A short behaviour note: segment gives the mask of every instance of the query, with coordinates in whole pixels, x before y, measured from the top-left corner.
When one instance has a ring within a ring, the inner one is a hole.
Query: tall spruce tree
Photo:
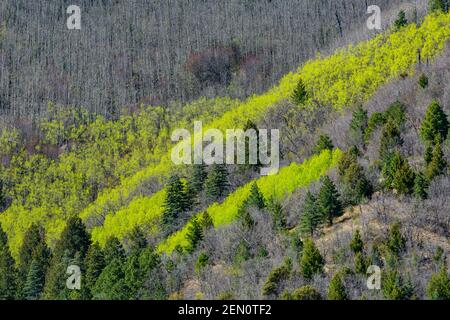
[[[301,273],[305,279],[312,279],[313,276],[322,272],[325,263],[324,259],[315,245],[312,239],[307,238],[304,243],[302,254],[300,261],[300,269]]]
[[[251,186],[250,194],[248,198],[248,205],[251,206],[255,207],[259,209],[262,209],[266,207],[265,199],[258,186],[256,182],[254,182]]]
[[[438,140],[440,142],[444,141],[447,137],[449,128],[449,122],[445,113],[437,100],[434,100],[429,106],[424,119],[421,126],[420,131],[420,135],[424,142],[433,143]]]
[[[444,174],[447,168],[447,163],[444,157],[444,155],[440,142],[437,142],[434,147],[434,149],[432,155],[431,162],[427,165],[426,172],[427,179],[430,181],[434,179],[436,177],[442,174]]]
[[[228,175],[228,171],[226,165],[222,164],[214,164],[211,169],[208,175],[205,185],[206,195],[209,201],[217,201],[227,195],[229,186]]]
[[[405,11],[403,10],[401,10],[398,14],[397,18],[394,23],[395,29],[399,30],[408,24],[408,20],[407,20]]]
[[[17,276],[14,259],[12,258],[8,243],[8,239],[6,234],[0,226],[0,300],[12,300],[15,298],[17,289]]]
[[[68,221],[66,226],[62,233],[58,242],[56,243],[53,255],[57,260],[65,254],[70,259],[74,258],[77,252],[79,253],[81,258],[84,259],[91,242],[89,233],[87,231],[83,223],[79,217],[71,217]]]
[[[302,79],[299,79],[298,83],[291,96],[291,99],[292,103],[299,106],[304,104],[307,100],[308,98],[308,94],[304,83]]]
[[[352,138],[356,140],[356,143],[364,143],[364,133],[366,130],[368,126],[368,111],[364,110],[362,106],[360,106],[353,112],[352,117],[352,119],[350,125],[350,134]]]
[[[106,265],[110,264],[114,259],[123,260],[125,259],[125,251],[120,241],[115,237],[110,237],[107,241],[103,250],[104,258]]]
[[[98,243],[93,243],[89,248],[86,255],[84,262],[85,272],[84,281],[84,285],[87,288],[89,297],[92,297],[92,291],[99,276],[106,265],[103,252]]]
[[[321,187],[318,195],[317,202],[318,206],[324,220],[328,220],[329,225],[332,225],[334,217],[340,217],[343,213],[343,208],[342,204],[340,200],[340,196],[337,190],[335,185],[327,175],[322,181],[322,187]]]
[[[40,300],[41,296],[44,286],[45,280],[45,271],[44,271],[41,263],[37,259],[33,259],[30,264],[30,267],[26,279],[23,290],[23,294],[25,299],[30,300]]]
[[[427,198],[428,196],[428,191],[429,185],[428,181],[423,173],[417,173],[414,182],[414,189],[413,193],[415,197],[415,198],[423,200]]]
[[[188,227],[188,230],[186,235],[186,239],[188,243],[186,250],[189,254],[190,253],[194,252],[197,247],[199,243],[203,238],[203,230],[201,225],[197,217],[194,217],[191,221]]]
[[[343,276],[341,272],[337,272],[339,273],[335,274],[330,282],[328,290],[328,300],[348,300],[348,295],[342,278]]]
[[[321,212],[317,204],[317,199],[312,192],[308,191],[305,197],[305,199],[301,210],[302,214],[300,220],[300,230],[304,233],[313,236],[314,232],[323,220]]]
[[[183,182],[178,175],[173,175],[170,179],[167,185],[166,190],[166,196],[164,204],[163,220],[163,224],[166,228],[170,228],[173,224],[180,214],[188,210],[189,206],[187,202],[187,198],[185,186]]]

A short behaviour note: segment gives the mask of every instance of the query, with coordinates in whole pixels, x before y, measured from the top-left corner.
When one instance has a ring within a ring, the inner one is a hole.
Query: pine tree
[[[308,191],[305,198],[302,208],[302,214],[300,220],[300,230],[305,233],[312,236],[317,227],[319,226],[322,221],[322,215],[319,208],[317,204],[317,198],[309,191]]]
[[[401,227],[400,223],[394,223],[390,228],[389,230],[387,246],[390,252],[396,256],[400,256],[398,255],[405,250],[406,246],[406,240],[402,234],[401,231]]]
[[[356,161],[350,165],[341,178],[341,180],[343,187],[343,197],[345,205],[355,205],[360,204],[363,199],[372,195],[373,189],[372,185],[369,180],[365,176],[363,167]]]
[[[135,252],[139,253],[142,250],[147,246],[147,241],[143,232],[142,231],[139,227],[135,227],[130,233],[128,237],[128,247],[130,251],[131,252]]]
[[[102,271],[105,267],[105,261],[103,253],[98,243],[93,243],[89,248],[86,255],[84,262],[85,269],[84,284],[89,292],[89,296],[92,296],[92,291],[98,278]]]
[[[293,291],[289,298],[292,300],[301,300],[305,301],[309,300],[316,301],[321,300],[323,299],[321,295],[317,290],[317,289],[310,285],[306,285]]]
[[[318,195],[317,202],[319,209],[322,215],[323,219],[327,219],[330,225],[332,225],[334,216],[335,217],[341,216],[343,213],[343,208],[340,200],[339,199],[340,196],[337,190],[335,185],[327,175],[323,180],[321,188]]]
[[[350,248],[353,252],[354,254],[361,253],[363,252],[364,248],[364,244],[362,240],[361,235],[359,230],[356,230],[355,234],[354,235],[350,244]]]
[[[443,266],[438,273],[434,273],[431,278],[428,284],[427,291],[427,295],[429,299],[436,300],[450,300],[450,278],[447,272],[445,267]]]
[[[326,150],[330,150],[331,152],[334,148],[334,146],[329,136],[327,135],[321,135],[318,140],[315,147],[314,152],[315,154],[319,154],[323,151]]]
[[[191,176],[191,178],[188,184],[188,189],[191,194],[191,197],[196,197],[203,191],[205,182],[207,177],[207,173],[205,164],[201,163],[203,164],[196,164],[193,166],[193,170]]]
[[[449,127],[449,123],[447,119],[447,116],[436,99],[430,105],[427,111],[424,119],[421,125],[420,134],[424,142],[434,143],[438,139],[440,143],[447,138]]]
[[[188,243],[188,247],[187,245],[186,250],[188,253],[193,253],[201,240],[203,239],[203,232],[201,224],[199,222],[197,217],[194,217],[191,221],[188,227],[188,230],[186,235],[186,239]]]
[[[106,265],[109,265],[114,259],[123,260],[125,259],[125,251],[122,245],[119,240],[115,237],[110,237],[107,241],[103,250],[104,258]]]
[[[58,259],[66,254],[69,259],[73,259],[78,251],[83,260],[91,242],[90,237],[83,223],[80,218],[76,217],[71,217],[68,221],[66,226],[62,233],[58,242],[56,243],[54,253],[54,258]]]
[[[319,251],[316,247],[312,239],[309,238],[304,241],[304,244],[302,254],[300,261],[300,265],[301,273],[305,279],[312,279],[313,276],[322,272],[324,267],[325,261]]]
[[[429,183],[425,177],[422,173],[420,173],[416,175],[414,182],[414,191],[413,193],[416,198],[419,199],[423,200],[427,198],[428,194]]]
[[[355,268],[355,272],[359,274],[366,274],[367,269],[369,265],[369,264],[365,256],[362,252],[357,252],[355,255],[354,260]]]
[[[291,97],[292,103],[299,106],[304,104],[308,98],[308,93],[307,93],[305,85],[302,79],[301,78],[298,82],[296,87],[293,92]]]
[[[204,211],[201,215],[200,221],[199,221],[204,232],[205,232],[214,227],[214,224],[212,219],[208,211]]]
[[[348,294],[347,294],[345,286],[343,282],[341,273],[337,273],[332,279],[330,282],[328,292],[328,300],[348,300]]]
[[[247,202],[250,207],[255,207],[259,209],[263,209],[266,206],[264,197],[259,188],[256,182],[254,182],[251,186],[250,194]]]
[[[209,261],[209,257],[205,252],[201,252],[198,257],[195,266],[195,271],[198,273],[204,269],[207,265]]]
[[[364,132],[365,132],[368,126],[368,111],[364,110],[362,106],[360,106],[353,112],[352,119],[350,125],[350,133],[352,137],[358,141],[358,143],[363,143]]]
[[[281,203],[273,198],[274,197],[270,197],[268,201],[268,209],[272,217],[273,221],[273,226],[274,230],[279,231],[285,230],[286,226],[286,216]]]
[[[397,18],[394,23],[395,28],[398,30],[407,25],[408,24],[408,20],[406,18],[406,14],[404,10],[401,10],[399,13]]]
[[[414,187],[415,175],[411,168],[405,159],[399,169],[395,171],[392,181],[392,188],[400,194],[408,195],[412,193]]]
[[[183,183],[178,175],[173,175],[170,179],[166,188],[166,196],[164,204],[163,220],[163,224],[166,228],[170,228],[173,224],[179,215],[184,212],[188,209],[187,199],[185,187]]]
[[[419,78],[419,82],[418,82],[420,87],[424,89],[427,87],[428,87],[429,81],[428,77],[424,74],[420,74],[422,75]]]
[[[257,163],[255,164],[249,164],[251,151],[250,148],[250,144],[248,139],[245,140],[245,155],[246,163],[244,164],[239,165],[239,171],[242,173],[252,168],[255,172],[261,165],[259,158],[260,147],[259,130],[255,123],[248,119],[243,129],[245,133],[246,132],[250,131],[248,130],[253,130],[256,134],[257,139],[256,142],[256,150],[253,151],[256,152],[257,158]]]
[[[28,273],[26,279],[23,291],[24,291],[24,295],[25,299],[30,300],[36,300],[40,299],[43,290],[45,278],[44,271],[41,264],[37,259],[33,259],[30,264],[30,268]]]
[[[229,185],[228,178],[228,171],[225,164],[214,164],[209,173],[207,179],[205,183],[206,195],[209,201],[218,201],[227,194]]]
[[[409,282],[405,282],[398,272],[399,271],[393,270],[387,270],[382,276],[382,283],[381,287],[384,295],[386,299],[393,300],[405,300],[410,299],[413,293],[413,289],[411,284]]]
[[[111,261],[103,270],[97,280],[94,287],[93,292],[93,299],[108,300],[126,300],[130,298],[130,294],[128,289],[126,285],[125,278],[124,266],[125,260],[115,258]]]
[[[254,225],[254,221],[250,213],[248,204],[248,200],[244,201],[238,208],[237,217],[241,224],[243,228],[247,229],[251,229]]]
[[[48,300],[67,300],[70,296],[70,292],[66,286],[66,281],[68,276],[66,273],[68,266],[72,265],[76,265],[81,267],[80,253],[78,251],[73,257],[69,257],[70,253],[68,249],[62,256],[54,256],[52,260],[49,268],[45,278],[45,285],[43,291],[43,299]]]
[[[0,226],[0,300],[12,300],[15,298],[17,289],[17,282],[16,275],[15,262],[11,255],[11,253],[9,249],[7,236]]]
[[[394,152],[396,151],[397,147],[403,144],[403,141],[400,136],[400,132],[393,120],[390,119],[385,125],[382,130],[380,142],[380,156],[379,154],[381,166],[382,168],[389,164],[390,161]]]
[[[426,171],[426,175],[428,180],[431,181],[436,177],[442,174],[444,174],[447,168],[447,163],[445,159],[444,160],[444,155],[442,149],[440,142],[436,143],[432,154],[432,159],[430,163],[428,165]]]

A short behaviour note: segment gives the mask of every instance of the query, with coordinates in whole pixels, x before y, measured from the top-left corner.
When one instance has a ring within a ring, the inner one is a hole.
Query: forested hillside
[[[6,112],[0,133],[0,299],[286,299],[290,300],[401,299],[450,299],[450,166],[449,118],[450,110],[450,19],[447,0],[434,0],[401,10],[408,1],[379,1],[386,11],[399,13],[380,32],[358,31],[367,9],[363,1],[187,1],[143,2],[86,1],[85,32],[62,40],[66,30],[57,30],[57,21],[46,20],[44,16],[65,10],[65,3],[38,6],[26,1],[0,5],[6,31],[1,36],[0,102]],[[279,129],[281,167],[278,174],[260,177],[260,165],[174,165],[171,159],[173,129],[192,128],[195,120],[203,121],[203,130],[236,128]],[[83,281],[80,291],[66,288],[67,265],[81,266]],[[380,290],[367,289],[368,267],[379,266],[383,276]],[[53,34],[42,38],[32,36],[31,26],[44,22]],[[20,13],[36,11],[40,13],[25,24]],[[340,43],[345,45],[328,54],[314,54]],[[18,50],[26,63],[18,63]],[[297,27],[305,32],[292,32]]]

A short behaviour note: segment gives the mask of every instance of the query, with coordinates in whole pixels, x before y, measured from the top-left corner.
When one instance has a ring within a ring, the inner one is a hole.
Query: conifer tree
[[[427,180],[423,174],[421,173],[420,173],[416,175],[414,182],[414,195],[417,199],[421,199],[422,200],[426,199],[428,195],[427,191],[428,191],[429,184]]]
[[[227,194],[229,185],[228,176],[228,171],[225,164],[214,164],[211,169],[208,175],[207,179],[205,183],[206,195],[209,201],[218,201]]]
[[[115,237],[111,237],[107,241],[103,250],[104,258],[106,266],[107,265],[111,263],[114,259],[124,260],[125,258],[125,251],[122,245],[119,240]]]
[[[114,258],[103,270],[97,280],[94,287],[93,292],[93,299],[108,300],[126,300],[130,298],[130,293],[126,285],[125,278],[124,266],[125,260]]]
[[[166,228],[170,228],[173,224],[179,215],[184,212],[188,209],[187,199],[185,187],[183,183],[178,175],[173,175],[170,179],[166,188],[166,196],[164,204],[163,220],[163,224]]]
[[[259,188],[256,182],[254,182],[251,187],[250,194],[247,202],[249,206],[259,208],[257,209],[262,209],[266,206],[264,197]]]
[[[194,217],[191,221],[188,227],[188,231],[187,232],[186,237],[188,244],[186,250],[189,254],[190,253],[194,252],[196,248],[199,243],[203,238],[203,232],[202,227],[197,217]]]
[[[272,217],[274,230],[279,231],[285,230],[286,226],[286,216],[281,203],[273,198],[274,197],[270,197],[268,201],[268,209]]]
[[[352,119],[350,125],[350,133],[353,138],[357,140],[358,143],[364,143],[364,133],[366,130],[368,126],[368,114],[366,110],[364,110],[362,106],[360,106],[353,112],[352,116]]]
[[[432,157],[431,161],[428,165],[426,171],[427,178],[430,182],[431,181],[436,177],[442,174],[444,174],[447,168],[447,163],[445,159],[444,160],[444,156],[441,145],[438,141],[435,145],[432,155]]]
[[[319,225],[323,220],[321,212],[317,204],[317,199],[309,190],[305,197],[305,199],[302,208],[302,215],[300,219],[300,230],[305,233],[312,236],[314,232]]]
[[[193,166],[193,170],[188,185],[188,189],[191,194],[191,197],[195,197],[197,196],[203,191],[205,182],[207,177],[207,173],[205,164],[201,163],[203,164],[196,164]]]
[[[424,89],[427,87],[428,87],[429,81],[428,77],[424,74],[422,74],[419,78],[419,86]]]
[[[317,202],[318,206],[323,218],[324,219],[328,220],[329,225],[332,225],[334,216],[335,217],[341,216],[343,213],[343,209],[341,201],[339,200],[340,196],[337,190],[335,185],[327,175],[323,180],[321,188],[318,195]]]
[[[201,215],[200,221],[199,221],[204,232],[214,227],[214,224],[212,219],[209,213],[205,209]]]
[[[248,200],[244,201],[238,208],[237,216],[243,228],[250,229],[254,226],[254,221],[249,211]]]
[[[328,292],[328,300],[348,300],[348,294],[347,294],[345,286],[342,279],[342,275],[339,271],[337,274],[335,274],[330,282]]]
[[[17,277],[14,258],[12,258],[8,244],[8,239],[6,234],[0,226],[0,300],[12,300],[15,298],[17,289]]]
[[[296,87],[293,92],[291,97],[292,103],[299,106],[304,104],[308,98],[308,93],[307,93],[305,85],[302,79],[301,78],[298,82]]]
[[[395,28],[398,30],[407,25],[408,24],[408,20],[406,18],[406,14],[404,10],[401,10],[398,15],[397,18],[394,23]]]
[[[449,122],[445,113],[437,100],[434,100],[429,106],[424,119],[421,126],[420,133],[422,139],[425,142],[433,143],[438,140],[440,142],[444,141],[447,137],[449,128]]]
[[[395,171],[392,181],[392,188],[396,190],[400,194],[408,195],[412,193],[414,187],[415,175],[411,168],[406,160],[404,160],[399,169]]]
[[[386,270],[381,277],[382,281],[381,288],[384,295],[386,299],[393,300],[405,300],[410,299],[413,293],[413,288],[411,283],[404,281],[404,280],[397,270]]]
[[[366,197],[370,197],[373,191],[373,188],[371,183],[365,176],[363,167],[355,160],[347,169],[341,179],[343,187],[343,197],[345,204],[352,205],[356,205],[360,203]]]
[[[142,250],[147,246],[147,241],[143,232],[142,231],[139,227],[135,227],[130,233],[128,237],[128,247],[130,251],[131,252],[135,252],[139,253]]]
[[[380,145],[380,161],[382,169],[387,165],[388,165],[390,161],[398,146],[402,145],[403,141],[400,136],[400,132],[393,120],[389,120],[384,126],[381,134]]]
[[[66,254],[69,259],[73,259],[78,251],[83,260],[90,245],[90,236],[87,231],[83,223],[80,218],[76,217],[71,217],[68,221],[66,226],[61,235],[59,240],[55,246],[54,254],[55,259],[58,259]]]
[[[397,256],[406,249],[406,240],[401,232],[401,227],[400,223],[394,223],[390,228],[389,230],[387,246],[390,252]]]
[[[313,276],[322,272],[324,267],[325,261],[319,251],[316,247],[312,239],[307,238],[304,243],[302,254],[300,261],[300,265],[301,273],[305,279],[312,279]]]
[[[448,0],[430,0],[429,3],[429,11],[432,12],[448,12],[449,10],[449,6],[450,4]]]
[[[314,152],[315,154],[319,154],[323,151],[326,150],[330,150],[331,152],[334,148],[332,141],[328,135],[321,135],[318,140],[315,147]]]
[[[317,290],[317,289],[310,285],[306,285],[306,286],[301,287],[293,291],[289,298],[292,300],[301,300],[308,301],[306,300],[316,301],[321,300],[323,299],[321,295]]]
[[[355,268],[355,272],[359,274],[366,274],[367,269],[369,265],[369,264],[366,258],[365,257],[364,253],[360,252],[357,252],[355,255],[354,260]]]
[[[361,253],[363,252],[364,248],[364,244],[362,240],[361,235],[359,230],[356,230],[355,234],[354,235],[350,244],[350,248],[353,252],[354,254]]]
[[[436,300],[450,300],[450,278],[444,266],[442,266],[439,272],[432,275],[427,287],[427,295],[429,299]]]
[[[85,271],[85,276],[83,277],[84,283],[88,291],[90,296],[92,295],[92,291],[98,278],[105,266],[105,261],[104,256],[102,250],[98,244],[99,243],[95,243],[90,246],[88,250],[84,261]]]
[[[33,259],[30,264],[29,271],[27,275],[23,290],[24,298],[28,300],[40,300],[43,289],[45,280],[45,276],[44,271],[41,264],[37,259]]]

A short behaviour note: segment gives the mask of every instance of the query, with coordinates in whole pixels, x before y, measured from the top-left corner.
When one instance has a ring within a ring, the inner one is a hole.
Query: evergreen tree
[[[397,18],[394,23],[395,29],[399,30],[400,29],[408,24],[408,20],[406,18],[406,14],[404,10],[401,10],[398,15]]]
[[[46,300],[66,300],[70,299],[71,292],[66,286],[66,281],[68,277],[66,273],[67,269],[70,265],[74,265],[79,266],[81,269],[82,267],[80,256],[81,256],[80,252],[76,252],[72,258],[70,255],[69,249],[61,256],[54,256],[51,263],[45,278],[45,284],[43,292],[43,298]]]
[[[291,97],[292,103],[299,106],[304,104],[308,98],[308,94],[304,83],[302,79],[301,78],[298,82],[296,87],[293,92]]]
[[[208,264],[209,260],[209,257],[205,252],[201,252],[198,257],[195,266],[195,271],[198,273],[204,269]]]
[[[302,254],[300,261],[300,265],[301,273],[305,279],[312,279],[313,276],[322,272],[324,267],[325,261],[319,251],[316,247],[312,239],[307,238],[304,243]]]
[[[335,217],[341,216],[343,213],[343,208],[340,200],[339,199],[340,196],[334,184],[327,175],[323,180],[321,188],[318,195],[317,202],[318,206],[323,218],[324,219],[328,220],[329,224],[332,225],[334,216]]]
[[[147,245],[147,241],[144,234],[140,228],[139,227],[135,227],[130,233],[128,237],[128,245],[130,252],[139,252],[144,249]]]
[[[345,286],[343,282],[341,273],[337,273],[332,279],[330,282],[328,292],[328,300],[348,300],[348,294],[347,294]]]
[[[305,300],[303,301],[309,300],[316,301],[321,300],[323,299],[321,295],[317,290],[317,289],[310,285],[306,285],[293,291],[293,292],[290,296],[291,301],[292,300]]]
[[[282,265],[278,267],[273,269],[269,274],[267,279],[262,289],[262,294],[265,296],[277,295],[278,291],[280,282],[284,281],[288,279],[292,270],[292,262],[289,257],[285,259]]]
[[[366,130],[368,126],[368,114],[366,110],[364,110],[362,106],[360,106],[353,112],[352,119],[350,125],[350,133],[352,137],[358,141],[358,143],[364,143],[363,139],[364,133]]]
[[[365,276],[369,264],[365,256],[362,252],[357,252],[355,255],[354,260],[355,268],[355,272],[359,274],[364,274]]]
[[[186,250],[189,253],[193,253],[199,243],[203,238],[203,232],[201,224],[199,222],[197,217],[194,217],[189,224],[188,229],[186,236],[186,239],[188,243]]]
[[[443,141],[447,138],[449,127],[449,123],[447,119],[447,116],[436,99],[430,105],[427,111],[424,119],[421,126],[420,134],[424,142],[428,142],[432,143],[439,139],[439,143]]]
[[[126,285],[125,278],[124,266],[125,260],[115,258],[104,268],[97,280],[94,287],[93,292],[93,299],[108,300],[126,300],[130,298],[130,294],[128,289]]]
[[[104,258],[106,265],[109,265],[114,259],[123,260],[125,259],[125,252],[123,247],[119,240],[115,237],[110,237],[107,241],[103,250],[104,256]]]
[[[430,163],[428,165],[426,171],[427,178],[430,182],[431,181],[436,177],[442,174],[444,174],[447,168],[447,163],[445,159],[444,160],[444,156],[441,145],[438,141],[435,146],[432,155],[432,159]]]
[[[202,228],[204,232],[214,227],[214,224],[212,219],[208,211],[204,211],[201,215],[200,222]]]
[[[58,259],[66,254],[69,259],[73,259],[78,251],[83,260],[90,245],[90,236],[87,231],[83,223],[80,218],[76,217],[71,217],[68,221],[66,226],[61,235],[59,240],[55,246],[54,255],[55,259]]]
[[[399,271],[393,270],[387,270],[382,276],[382,281],[381,286],[383,294],[386,299],[393,300],[405,300],[410,299],[413,293],[413,287],[409,282],[405,282],[398,272]]]
[[[188,184],[188,189],[190,193],[191,198],[196,197],[203,191],[205,182],[207,177],[207,173],[205,164],[201,163],[203,164],[196,164],[193,166],[193,170],[191,176],[191,178]]]
[[[237,217],[243,227],[247,229],[251,229],[254,225],[254,221],[251,215],[249,209],[248,202],[247,199],[244,203],[239,206],[237,214]]]
[[[364,244],[362,240],[361,235],[359,230],[356,230],[355,234],[354,235],[350,244],[350,248],[353,252],[354,254],[361,253],[363,252],[364,248]]]
[[[334,148],[334,146],[329,136],[327,135],[321,135],[318,140],[315,147],[314,152],[315,154],[319,154],[323,151],[326,150],[330,150],[331,152]]]
[[[257,139],[256,142],[256,147],[257,163],[255,164],[249,164],[251,151],[250,148],[250,144],[248,139],[245,140],[245,155],[246,163],[244,164],[239,165],[239,170],[241,173],[246,171],[252,168],[255,172],[261,165],[261,164],[259,160],[260,144],[259,135],[259,130],[256,125],[255,123],[248,119],[243,129],[245,133],[246,132],[250,130],[253,130],[256,134]]]
[[[449,10],[449,1],[447,0],[430,0],[429,3],[429,11],[432,12],[448,12]]]
[[[247,202],[249,206],[254,207],[261,209],[265,208],[265,200],[263,194],[261,193],[259,188],[256,182],[254,182],[251,187],[250,194]]]
[[[33,259],[30,264],[29,272],[28,272],[25,283],[23,291],[25,299],[30,300],[39,300],[41,296],[43,290],[45,278],[44,271],[41,264],[37,259]]]
[[[317,198],[309,191],[308,191],[305,198],[302,208],[302,214],[300,220],[300,230],[305,233],[312,236],[317,227],[319,226],[322,221],[322,215],[320,210],[317,204]]]
[[[95,243],[90,246],[88,250],[84,261],[85,271],[85,276],[83,277],[84,283],[88,291],[90,296],[92,295],[92,291],[98,278],[105,266],[105,261],[103,253],[98,243]]]
[[[427,87],[428,87],[429,81],[428,77],[424,74],[422,74],[419,78],[419,86],[424,89]]]
[[[341,180],[343,187],[343,197],[345,205],[356,205],[360,203],[366,197],[370,197],[373,191],[373,187],[369,180],[365,176],[363,167],[359,163],[355,161],[350,165],[341,178]]]
[[[166,228],[170,228],[180,214],[188,210],[187,196],[184,184],[178,175],[172,175],[167,185],[166,190],[166,196],[164,204],[163,220],[163,224]]]
[[[381,135],[380,144],[380,161],[382,169],[390,163],[391,159],[397,148],[399,146],[403,144],[403,141],[400,136],[400,132],[393,120],[389,120],[383,128]]]
[[[406,249],[406,240],[402,234],[401,231],[401,227],[400,223],[394,223],[390,228],[389,230],[387,246],[390,252],[396,256],[397,256]]]
[[[225,164],[214,164],[211,169],[208,175],[207,179],[205,183],[206,195],[209,201],[218,201],[223,197],[227,195],[229,185],[228,178],[228,171]]]
[[[434,273],[431,278],[428,284],[427,291],[427,295],[429,299],[436,300],[450,300],[450,278],[447,272],[445,267],[443,266],[438,273]]]
[[[419,199],[423,200],[427,198],[428,194],[429,183],[425,177],[422,173],[420,173],[416,175],[414,182],[414,196],[418,199]]]
[[[7,236],[0,226],[0,300],[12,300],[16,297],[17,283],[16,272],[14,259],[12,257],[9,249]]]
[[[406,160],[404,160],[399,169],[395,171],[393,176],[392,183],[392,188],[400,194],[408,195],[412,193],[414,187],[415,175],[411,168]]]
[[[286,226],[286,216],[281,203],[273,198],[274,197],[270,197],[268,203],[268,209],[272,217],[273,221],[273,226],[274,230],[279,231],[285,230]]]

